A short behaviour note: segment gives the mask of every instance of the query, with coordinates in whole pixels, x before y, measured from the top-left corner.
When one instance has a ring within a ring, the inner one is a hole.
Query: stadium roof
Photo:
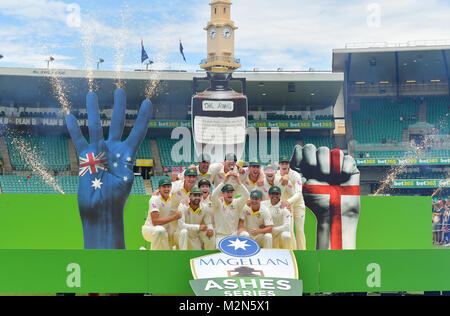
[[[140,104],[145,95],[145,89],[148,82],[156,79],[163,82],[161,91],[152,99],[154,103],[168,104],[177,103],[189,104],[192,96],[192,81],[194,77],[206,77],[205,72],[163,71],[124,71],[119,73],[112,71],[97,71],[54,69],[9,68],[0,68],[0,98],[3,104],[13,101],[20,104],[39,104],[43,107],[57,105],[56,99],[53,95],[49,78],[58,77],[64,82],[69,100],[74,107],[81,106],[85,103],[85,96],[88,90],[88,82],[86,78],[90,76],[94,78],[101,104],[113,104],[113,91],[115,87],[114,83],[118,78],[122,81],[127,92],[128,104]],[[334,105],[343,83],[343,74],[328,72],[290,72],[282,71],[264,72],[235,72],[234,78],[247,78],[247,94],[250,106],[260,106],[264,109],[280,109],[284,105],[286,110],[296,110],[300,106],[313,106],[320,107]],[[295,83],[295,92],[288,92],[289,83]],[[206,83],[202,83],[199,89],[207,89]]]
[[[450,60],[450,45],[436,45],[434,46],[403,46],[381,47],[370,47],[335,49],[333,51],[333,72],[345,72],[346,61],[350,60],[348,81],[353,82],[358,82],[376,83],[385,82],[402,84],[412,80],[418,83],[441,82],[448,82],[450,77],[448,67]],[[397,73],[396,69],[398,69],[398,78]]]

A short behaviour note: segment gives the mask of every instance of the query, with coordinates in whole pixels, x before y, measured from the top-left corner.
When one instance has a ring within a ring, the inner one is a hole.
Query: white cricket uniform
[[[249,171],[248,171],[243,175],[241,175],[241,181],[247,189],[250,193],[251,192],[254,190],[258,190],[262,192],[263,192],[264,188],[264,184],[263,186],[258,186],[257,183],[252,181],[249,176]]]
[[[206,235],[206,231],[200,231],[200,225],[206,225],[209,229],[213,230],[213,227],[209,213],[200,206],[197,210],[193,210],[189,205],[180,204],[178,210],[182,213],[182,217],[178,221],[178,229],[177,233],[178,237],[180,250],[210,250],[215,249],[215,236],[209,237]]]
[[[214,215],[214,209],[212,204],[211,195],[210,193],[205,200],[202,196],[201,206],[202,210],[206,210],[209,214],[210,215],[213,226],[215,226]]]
[[[287,208],[281,208],[281,200],[277,205],[272,205],[270,200],[261,202],[262,207],[269,209],[273,222],[272,236],[273,238],[273,248],[290,249],[294,250],[293,237],[294,235],[292,229],[292,216],[290,212]]]
[[[214,187],[217,187],[219,184],[224,182],[225,176],[226,174],[224,168],[226,167],[221,163],[216,163],[210,166],[214,171]],[[239,187],[237,182],[234,177],[230,177],[226,183],[227,184],[231,184],[234,188],[236,191],[236,195],[241,195],[242,193]],[[239,174],[238,170],[236,166],[234,170],[239,176],[241,183],[243,183],[244,175]]]
[[[264,177],[264,184],[261,191],[262,191],[263,195],[262,200],[264,201],[269,199],[269,195],[268,193],[271,187],[276,186],[280,187],[281,190],[283,190],[282,186],[280,185],[280,181],[281,177],[279,175],[275,174],[273,184],[270,184],[267,179],[268,178]]]
[[[172,188],[171,192],[172,200],[172,206],[174,209],[178,209],[178,206],[182,200],[189,200],[189,195],[190,191],[186,191],[184,187],[184,180],[179,180],[172,183]]]
[[[295,241],[297,250],[306,250],[306,239],[304,231],[305,215],[306,208],[302,192],[302,184],[301,175],[295,171],[291,169],[288,174],[289,178],[289,182],[287,185],[289,189],[294,189],[294,195],[291,190],[285,190],[282,195],[281,199],[284,201],[288,201],[291,205],[291,209],[293,212],[293,217],[294,219],[296,240]],[[280,174],[280,171],[277,172]]]
[[[172,207],[172,199],[170,195],[166,201],[160,196],[153,196],[149,202],[149,209],[147,218],[145,223],[142,227],[142,234],[145,240],[151,242],[151,250],[171,250],[176,243],[174,236],[176,229],[177,225],[176,220],[161,226],[154,226],[151,219],[151,215],[153,212],[157,212],[160,214],[160,218],[166,218],[173,215],[177,209]]]
[[[262,191],[263,195],[263,201],[268,200],[270,199],[269,195],[269,191],[273,186],[277,186],[280,188],[282,197],[283,196],[288,196],[293,197],[290,201],[295,201],[298,197],[299,196],[294,196],[295,194],[295,188],[293,185],[289,185],[283,186],[281,183],[281,176],[277,174],[276,173],[273,184],[270,184],[267,179],[266,177],[264,180],[264,186]]]
[[[241,217],[241,213],[245,205],[249,198],[249,193],[246,188],[242,184],[238,187],[242,193],[241,197],[233,200],[230,204],[226,204],[224,200],[221,196],[221,190],[225,184],[221,183],[214,189],[211,199],[214,212],[214,216],[216,240],[217,245],[220,241],[220,240],[226,237],[238,235],[239,221]]]
[[[272,233],[260,234],[254,236],[250,234],[250,229],[259,229],[261,225],[268,226],[273,226],[273,221],[269,210],[262,205],[260,205],[259,211],[255,212],[250,207],[246,205],[243,210],[241,217],[244,221],[244,226],[247,231],[243,231],[240,235],[245,237],[250,238],[258,242],[262,248],[272,248]]]

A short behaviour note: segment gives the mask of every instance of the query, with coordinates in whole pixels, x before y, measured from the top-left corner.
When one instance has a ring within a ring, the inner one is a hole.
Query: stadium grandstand
[[[388,176],[392,176],[389,190],[385,190],[384,194],[405,195],[432,195],[439,191],[444,196],[448,196],[449,165],[450,151],[449,131],[450,89],[449,83],[450,75],[448,64],[450,57],[450,47],[409,43],[408,45],[352,45],[344,49],[334,49],[333,54],[333,72],[344,74],[343,91],[348,150],[356,158],[361,174],[361,188],[364,195],[376,192]]]
[[[448,175],[450,167],[449,117],[450,95],[448,62],[450,58],[450,46],[396,46],[398,47],[350,48],[333,50],[333,71],[236,71],[233,77],[246,79],[249,105],[249,126],[267,130],[267,150],[252,151],[252,143],[247,142],[242,160],[247,161],[254,158],[267,162],[272,150],[271,134],[274,128],[279,130],[279,155],[291,156],[294,145],[310,143],[320,147],[338,148],[354,156],[361,171],[361,193],[367,195],[375,193],[388,175],[394,173],[395,178],[385,194],[432,195],[439,187],[443,194],[448,194]],[[88,89],[87,72],[82,70],[59,70],[16,68],[0,68],[0,154],[1,168],[0,184],[2,193],[57,193],[35,174],[29,160],[17,144],[24,144],[30,154],[35,155],[66,193],[75,194],[77,189],[78,159],[72,142],[68,135],[58,97],[53,94],[52,79],[56,75],[67,89],[67,100],[83,131],[87,136],[87,119],[85,100]],[[120,78],[127,93],[127,107],[124,137],[128,135],[137,117],[139,105],[144,98],[147,85],[158,77],[157,89],[152,99],[154,110],[147,135],[137,154],[136,179],[132,194],[151,194],[160,177],[189,166],[196,159],[193,146],[181,149],[188,158],[183,161],[175,161],[172,151],[177,150],[178,138],[172,139],[173,127],[191,127],[190,103],[193,93],[207,89],[206,83],[202,81],[193,92],[192,78],[205,76],[204,72],[166,71],[140,71],[130,72],[94,71],[94,80],[99,98],[102,123],[106,137],[112,114],[114,82]],[[240,85],[231,86],[240,92]],[[259,138],[257,148],[263,147]]]
[[[65,86],[71,86],[70,92],[65,96],[83,131],[87,136],[87,115],[84,101],[87,90],[86,72],[77,70],[51,70],[11,68],[0,68],[0,123],[4,127],[0,141],[0,152],[2,159],[2,174],[0,184],[3,193],[57,193],[53,187],[45,183],[38,175],[34,175],[33,168],[30,164],[30,156],[37,157],[65,193],[75,194],[77,189],[78,159],[75,149],[66,129],[63,112],[53,91],[51,79],[55,72]],[[249,103],[249,126],[267,130],[267,150],[254,152],[249,146],[263,147],[260,138],[255,145],[247,142],[244,155],[241,159],[247,161],[251,158],[269,162],[272,149],[271,128],[279,128],[279,146],[277,155],[291,156],[295,144],[313,143],[317,146],[340,147],[333,142],[334,120],[334,110],[337,98],[342,87],[342,74],[329,72],[268,72],[236,72],[234,78],[246,78]],[[147,136],[138,151],[135,172],[138,176],[131,194],[150,194],[158,182],[159,177],[181,170],[195,161],[194,147],[180,149],[182,154],[185,149],[188,158],[175,162],[172,153],[179,140],[170,138],[174,127],[190,127],[190,105],[192,94],[192,81],[194,77],[204,77],[205,73],[189,73],[181,71],[160,71],[158,75],[160,89],[152,98],[154,110]],[[125,138],[132,128],[150,76],[154,78],[155,74],[148,72],[120,72],[120,78],[127,93],[127,103]],[[118,76],[114,72],[96,71],[94,80],[99,88],[100,116],[106,137],[112,114],[114,84]],[[201,82],[197,91],[207,89],[206,84]],[[20,147],[25,147],[29,153],[24,154]],[[235,85],[234,89],[239,90],[240,86]]]

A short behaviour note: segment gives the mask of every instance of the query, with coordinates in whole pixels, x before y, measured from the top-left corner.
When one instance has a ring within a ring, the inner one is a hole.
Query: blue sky
[[[107,70],[130,70],[144,68],[140,63],[140,39],[143,39],[148,54],[155,63],[152,67],[156,69],[179,69],[193,71],[199,69],[199,61],[206,56],[206,33],[203,29],[209,19],[209,0],[98,0],[94,1],[78,0],[0,0],[0,54],[5,56],[0,62],[0,66],[23,67],[46,67],[45,59],[52,55],[55,59],[53,68],[71,68],[80,69],[95,68],[99,56],[106,61],[100,68]],[[415,40],[437,40],[450,39],[450,1],[438,0],[369,0],[316,0],[233,0],[232,17],[239,29],[236,34],[236,57],[241,59],[244,69],[274,70],[280,68],[287,70],[331,70],[332,48],[344,48],[346,43],[363,42],[377,42],[404,43]],[[178,49],[179,38],[183,43],[188,63],[183,61]]]

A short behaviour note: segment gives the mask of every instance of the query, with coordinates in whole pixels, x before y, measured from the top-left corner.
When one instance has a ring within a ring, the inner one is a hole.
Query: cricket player
[[[269,195],[268,193],[270,188],[274,186],[278,186],[280,184],[281,178],[282,177],[277,174],[277,170],[273,165],[269,164],[264,169],[264,184],[261,191],[262,191],[263,195],[263,201],[269,200]]]
[[[265,201],[261,202],[262,207],[269,210],[272,218],[273,223],[272,234],[273,244],[273,248],[290,249],[294,249],[293,237],[292,224],[291,225],[292,217],[291,212],[285,207],[285,203],[281,202],[281,188],[277,186],[272,186],[269,190],[269,195],[270,199]]]
[[[199,181],[203,179],[207,180],[212,184],[214,180],[216,173],[220,170],[220,166],[216,164],[211,165],[211,157],[207,154],[201,154],[199,158],[198,164],[197,166],[193,165],[189,167],[191,168],[195,168],[197,170],[198,178],[197,180]],[[183,173],[178,175],[178,177],[174,180],[184,180],[184,173]]]
[[[202,191],[202,195],[201,208],[209,213],[214,227],[215,224],[214,219],[214,210],[212,205],[211,194],[211,188],[212,186],[209,180],[205,179],[201,179],[198,183],[198,188]]]
[[[239,226],[239,235],[245,237],[251,238],[260,244],[261,248],[272,248],[272,234],[273,222],[270,213],[270,211],[261,204],[262,200],[262,192],[258,190],[255,190],[250,193],[250,206],[245,206],[241,215]]]
[[[296,250],[306,250],[306,239],[304,231],[305,216],[306,208],[302,192],[302,181],[300,173],[290,169],[290,162],[289,158],[284,156],[285,157],[281,157],[279,165],[280,167],[278,174],[281,177],[280,188],[286,187],[286,190],[282,189],[282,193],[281,200],[290,202],[290,208],[293,213],[295,227],[296,243]],[[290,190],[288,189],[293,189],[294,191]]]
[[[214,179],[214,187],[217,187],[220,183],[225,182],[225,175],[231,171],[238,171],[238,168],[236,164],[237,160],[237,159],[236,155],[231,153],[226,155],[223,163],[216,163],[211,165],[212,170],[215,172]],[[236,181],[234,177],[228,177],[227,180],[229,184],[233,185],[233,187],[237,187],[237,179]],[[241,180],[241,178],[238,179]]]
[[[226,237],[238,235],[239,221],[241,217],[241,213],[249,197],[249,194],[246,188],[242,185],[236,172],[228,172],[224,178],[224,182],[221,182],[214,190],[211,198],[214,211],[214,216],[216,239],[216,246],[220,241],[220,240]],[[237,187],[242,193],[240,198],[235,199],[235,188],[229,183],[225,184],[229,179],[231,177],[235,178],[233,180],[237,183]]]
[[[201,204],[203,192],[199,188],[195,187],[189,192],[189,204],[187,205],[181,203],[178,208],[182,215],[178,222],[178,236],[180,250],[210,250],[215,249],[215,240],[213,227],[210,215],[207,211],[201,208]]]
[[[196,186],[198,176],[197,169],[193,168],[187,168],[184,173],[184,180],[180,180],[173,183],[171,195],[172,195],[172,207],[176,209],[181,202],[189,199],[189,193],[192,188]]]
[[[241,180],[249,192],[253,191],[254,190],[263,190],[264,184],[264,174],[262,171],[261,163],[257,160],[256,160],[249,162],[249,167],[247,171],[241,172],[245,169],[241,168],[239,169],[241,176]]]
[[[142,228],[142,235],[146,241],[151,242],[151,250],[170,250],[177,244],[174,236],[176,231],[176,223],[181,217],[181,213],[172,207],[172,200],[171,193],[172,185],[168,177],[160,180],[158,185],[159,195],[153,195],[149,202],[149,208],[147,220]]]

